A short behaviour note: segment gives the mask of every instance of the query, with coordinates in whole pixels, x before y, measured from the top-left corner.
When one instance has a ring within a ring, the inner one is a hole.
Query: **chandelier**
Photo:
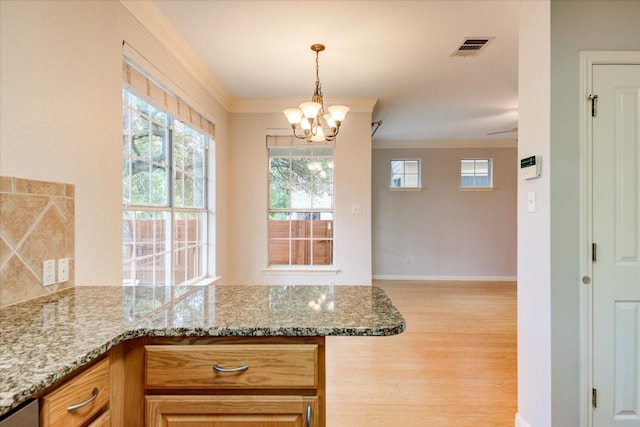
[[[319,53],[325,50],[324,44],[313,44],[310,49],[316,53],[316,77],[314,93],[310,102],[304,102],[300,104],[298,108],[290,108],[283,111],[292,128],[295,137],[301,139],[305,139],[309,142],[324,141],[334,141],[339,131],[341,125],[349,109],[347,106],[332,106],[327,108],[327,113],[324,109],[322,90],[319,75]],[[325,135],[323,119],[329,131]],[[297,135],[300,128],[304,131],[304,135]]]

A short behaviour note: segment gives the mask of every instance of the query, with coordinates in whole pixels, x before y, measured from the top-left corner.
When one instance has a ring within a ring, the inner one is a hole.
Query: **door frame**
[[[581,424],[586,427],[593,427],[593,419],[591,407],[591,392],[593,385],[593,290],[591,283],[593,270],[591,250],[593,224],[592,211],[593,207],[592,190],[593,167],[592,160],[592,152],[593,148],[591,118],[591,105],[589,98],[593,81],[592,65],[608,65],[640,64],[640,51],[585,51],[580,53],[580,86],[578,103],[579,113],[580,180],[580,245],[579,249],[580,269],[582,301],[582,382],[583,386],[581,392],[582,419]]]

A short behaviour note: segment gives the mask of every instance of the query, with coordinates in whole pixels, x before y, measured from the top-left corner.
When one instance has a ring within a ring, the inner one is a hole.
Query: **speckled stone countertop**
[[[406,325],[403,317],[380,288],[366,286],[211,286],[135,287],[107,286],[76,287],[0,309],[0,415],[4,414],[83,365],[99,357],[111,348],[128,339],[145,336],[385,336],[402,333]]]

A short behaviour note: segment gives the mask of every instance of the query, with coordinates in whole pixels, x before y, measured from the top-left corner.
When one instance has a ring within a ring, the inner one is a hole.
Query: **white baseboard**
[[[419,275],[374,275],[371,277],[375,280],[396,280],[400,281],[404,280],[423,281],[498,281],[513,282],[517,281],[517,277],[513,276],[441,276]]]
[[[531,425],[518,413],[516,413],[515,420],[515,427],[531,427]]]

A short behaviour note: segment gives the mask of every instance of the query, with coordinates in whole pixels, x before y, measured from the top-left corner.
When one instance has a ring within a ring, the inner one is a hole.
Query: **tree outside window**
[[[207,242],[207,151],[210,138],[128,91],[123,90],[123,284],[168,285],[190,283],[207,276],[206,250]]]

